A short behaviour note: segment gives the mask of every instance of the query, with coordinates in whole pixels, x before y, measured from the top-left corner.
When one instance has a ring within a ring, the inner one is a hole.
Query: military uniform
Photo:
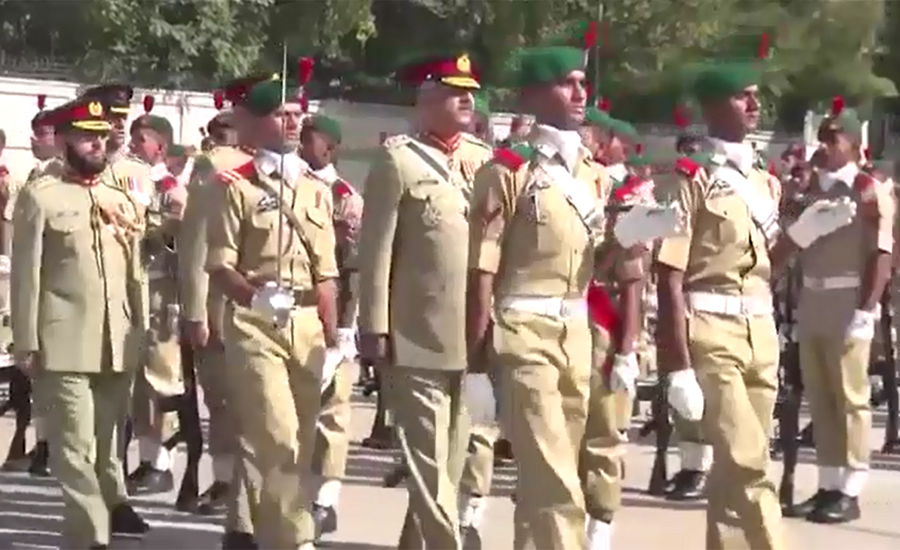
[[[248,446],[252,461],[261,476],[258,502],[251,498],[251,515],[260,547],[311,548],[315,535],[306,490],[318,411],[325,343],[317,305],[319,284],[338,277],[330,189],[294,171],[265,151],[257,151],[253,161],[219,175],[219,185],[212,186],[207,232],[207,268],[214,278],[219,271],[233,270],[260,287],[249,305],[228,301],[223,330],[230,376],[242,394],[233,403],[239,418],[239,429]],[[259,83],[249,91],[245,107],[264,117],[280,106],[280,82]],[[264,282],[279,280],[293,293],[293,308],[281,305],[270,311],[286,317],[267,317],[268,307],[275,308]],[[285,176],[277,174],[284,167]]]
[[[127,414],[134,361],[134,346],[143,336],[139,254],[140,220],[132,200],[103,177],[83,180],[69,171],[61,177],[49,175],[35,180],[19,195],[14,216],[15,238],[13,245],[16,258],[12,272],[14,344],[20,357],[32,356],[35,382],[44,403],[53,403],[42,412],[47,418],[53,471],[62,486],[64,502],[64,539],[75,548],[108,544],[110,533],[143,534],[148,528],[126,503],[117,430]],[[53,110],[52,118],[58,130],[109,132],[101,103],[80,99]]]
[[[868,371],[872,343],[880,318],[878,304],[889,277],[890,257],[893,251],[895,200],[892,183],[850,161],[837,171],[821,170],[813,174],[808,194],[810,198],[836,199],[847,197],[859,206],[859,214],[852,224],[818,240],[802,252],[800,262],[803,276],[798,315],[800,362],[805,392],[810,405],[819,474],[819,490],[814,497],[792,511],[806,516],[808,520],[821,523],[842,523],[860,517],[858,501],[869,469],[871,416]],[[843,135],[859,141],[861,125],[855,111],[844,109],[828,115],[820,127],[820,139],[823,143]]]
[[[490,157],[490,146],[466,133],[450,138],[422,134],[414,136],[400,135],[389,138],[371,168],[365,186],[365,203],[359,245],[360,295],[359,329],[362,335],[379,335],[388,339],[392,364],[381,367],[383,384],[405,460],[411,473],[408,484],[409,504],[398,547],[405,548],[460,548],[457,488],[465,458],[468,424],[462,400],[462,384],[467,361],[464,328],[467,220],[470,192],[475,170]],[[425,59],[404,68],[400,78],[414,86],[436,82],[468,90],[479,88],[467,56],[451,56]]]

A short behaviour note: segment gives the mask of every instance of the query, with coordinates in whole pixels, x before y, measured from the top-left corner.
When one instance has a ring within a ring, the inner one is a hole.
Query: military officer
[[[316,426],[316,439],[312,465],[314,474],[319,476],[318,487],[313,503],[313,515],[317,529],[317,537],[337,531],[337,507],[349,451],[353,374],[350,367],[357,357],[356,340],[356,317],[358,306],[357,241],[362,212],[362,195],[337,174],[334,163],[342,137],[340,124],[332,118],[317,114],[305,120],[300,138],[300,156],[309,166],[312,176],[330,187],[334,206],[333,216],[336,238],[336,256],[340,273],[340,288],[338,296],[338,344],[343,348],[345,360],[332,372],[323,373],[321,409]]]
[[[132,153],[151,168],[149,177],[153,186],[146,214],[147,225],[144,248],[144,254],[149,286],[149,325],[146,365],[136,380],[133,407],[134,433],[138,436],[140,465],[128,475],[131,493],[160,493],[169,491],[174,485],[171,454],[163,443],[177,431],[177,415],[173,412],[163,412],[160,407],[161,399],[184,393],[178,335],[180,314],[177,285],[175,241],[187,193],[165,166],[166,152],[172,144],[173,131],[170,123],[162,117],[145,112],[133,122],[130,129]]]
[[[463,317],[466,287],[466,245],[469,198],[475,171],[491,157],[491,147],[464,131],[470,128],[474,108],[471,92],[480,88],[468,55],[429,56],[402,68],[397,75],[402,82],[418,89],[416,108],[418,134],[389,137],[371,168],[364,189],[365,204],[359,244],[361,356],[382,369],[382,379],[405,461],[411,473],[408,484],[409,504],[399,543],[400,548],[460,548],[457,487],[465,458],[468,424],[462,401],[462,383],[467,361]]]
[[[801,253],[800,262],[803,276],[798,315],[798,329],[803,383],[811,412],[818,470],[818,492],[812,497],[786,513],[820,523],[841,523],[860,518],[859,498],[869,470],[871,416],[868,374],[870,350],[879,319],[879,302],[891,275],[895,205],[893,183],[872,169],[861,169],[859,153],[863,127],[857,114],[839,99],[819,127],[817,140],[825,146],[824,167],[813,174],[807,194],[811,198],[850,197],[860,207],[860,214],[853,223],[814,243]]]
[[[252,160],[232,170],[220,172],[218,183],[211,187],[207,224],[207,266],[211,282],[228,297],[223,330],[229,379],[240,391],[230,403],[237,413],[239,430],[260,478],[258,502],[251,498],[251,516],[260,548],[313,548],[315,532],[306,491],[319,406],[322,372],[343,356],[338,348],[335,280],[339,275],[336,261],[331,192],[325,185],[306,176],[296,152],[300,129],[301,106],[295,102],[282,103],[282,83],[274,79],[254,85],[243,102],[247,127],[258,147]]]
[[[679,414],[692,421],[703,419],[705,433],[715,449],[708,493],[706,548],[783,548],[780,508],[771,482],[765,477],[769,458],[768,437],[777,387],[778,342],[772,313],[773,303],[769,287],[773,265],[780,266],[797,247],[807,248],[815,239],[851,222],[856,209],[846,201],[818,201],[784,232],[780,232],[777,213],[780,190],[778,182],[761,167],[745,137],[759,122],[758,69],[753,64],[736,62],[709,66],[697,76],[694,86],[710,135],[703,148],[710,153],[702,163],[680,162],[679,204],[687,220],[684,234],[664,240],[657,255],[659,319],[657,349],[666,352],[659,364],[669,381],[668,401]]]
[[[33,377],[43,401],[54,405],[45,409],[54,473],[62,487],[64,502],[64,538],[67,545],[78,548],[107,548],[111,535],[142,536],[149,528],[128,504],[121,469],[121,451],[116,430],[127,414],[135,357],[129,355],[130,340],[143,338],[141,279],[139,260],[140,220],[135,204],[108,179],[104,146],[110,128],[102,102],[80,98],[54,110],[49,116],[56,129],[66,166],[62,174],[41,176],[22,191],[15,209],[12,321],[18,365]]]
[[[595,267],[595,249],[605,241],[607,229],[600,202],[603,171],[583,146],[577,131],[585,114],[584,51],[568,47],[546,47],[522,51],[516,63],[521,106],[537,118],[526,148],[501,150],[476,178],[470,226],[470,273],[467,331],[470,356],[491,344],[502,393],[499,400],[504,428],[509,428],[521,480],[517,492],[514,548],[583,548],[585,544],[585,500],[578,472],[578,458],[586,421],[591,380],[591,337],[585,293]],[[661,229],[638,210],[630,220],[629,235],[621,234],[624,247],[630,248]],[[674,229],[674,212],[667,212],[667,231]],[[611,377],[613,390],[621,386],[616,370]],[[641,216],[644,233],[633,231]],[[487,336],[493,315],[493,330]]]

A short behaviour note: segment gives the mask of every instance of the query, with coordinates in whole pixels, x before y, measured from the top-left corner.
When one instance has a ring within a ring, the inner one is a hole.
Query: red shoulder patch
[[[635,194],[643,183],[641,179],[634,175],[629,175],[619,187],[614,190],[613,197],[615,200],[620,202]]]
[[[170,191],[178,186],[178,181],[174,176],[168,175],[157,182],[157,185],[160,191],[164,193]]]
[[[855,190],[859,193],[864,203],[865,202],[871,202],[876,200],[876,196],[878,186],[881,185],[881,181],[874,176],[874,174],[864,171],[860,171],[855,178],[853,186]]]
[[[525,158],[520,155],[511,149],[507,148],[499,148],[494,151],[493,160],[498,163],[514,171],[518,170],[525,162]]]
[[[689,157],[680,157],[675,164],[675,171],[691,178],[695,177],[701,167],[701,165]]]
[[[604,286],[592,281],[587,292],[587,301],[589,313],[592,321],[598,326],[604,329],[611,335],[615,335],[619,329],[620,321],[619,310],[608,293]]]
[[[770,161],[768,164],[768,173],[773,176],[778,176],[777,168],[775,164],[775,163]]]
[[[354,194],[354,190],[350,184],[343,180],[339,180],[335,182],[333,187],[335,192],[337,196],[343,198]]]
[[[250,179],[256,175],[256,168],[252,160],[244,164],[233,169],[218,172],[216,177],[217,181],[226,185],[230,184],[241,179]]]

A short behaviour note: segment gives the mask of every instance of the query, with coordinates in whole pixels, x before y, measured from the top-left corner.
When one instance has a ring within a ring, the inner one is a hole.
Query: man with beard
[[[323,390],[321,406],[316,428],[316,440],[312,466],[319,486],[313,504],[313,513],[317,528],[317,537],[337,530],[337,507],[342,480],[345,475],[350,439],[351,402],[353,381],[350,365],[356,361],[356,320],[358,305],[357,242],[363,203],[361,195],[347,182],[339,177],[334,165],[334,159],[342,139],[341,128],[337,121],[324,115],[315,115],[305,120],[300,137],[300,156],[309,165],[312,177],[321,181],[331,188],[334,206],[333,219],[336,237],[336,256],[340,273],[340,290],[338,296],[338,339],[345,356],[344,362],[336,366],[336,371],[323,373]]]
[[[491,147],[464,131],[470,129],[473,113],[472,92],[480,87],[469,55],[454,53],[424,57],[403,67],[396,76],[404,84],[417,88],[416,121],[419,134],[390,137],[371,167],[364,190],[365,205],[360,233],[360,338],[362,358],[382,370],[382,380],[405,462],[411,473],[408,483],[409,503],[398,546],[405,548],[460,549],[457,487],[465,459],[468,437],[467,420],[462,400],[463,381],[467,364],[464,327],[469,197],[475,173],[491,156]]]
[[[224,339],[228,361],[227,375],[238,390],[230,405],[234,407],[240,431],[255,469],[261,476],[257,502],[251,502],[253,524],[260,548],[313,548],[315,533],[307,490],[323,372],[343,357],[338,347],[335,279],[339,276],[335,254],[331,191],[322,183],[308,177],[297,150],[302,110],[298,101],[282,102],[282,83],[276,79],[254,85],[243,103],[248,129],[258,147],[252,160],[234,169],[219,173],[216,185],[211,186],[207,224],[207,268],[212,282],[229,298],[224,324]]]
[[[210,285],[205,266],[207,258],[207,222],[209,214],[209,197],[219,183],[216,174],[242,166],[252,159],[251,137],[247,128],[247,116],[242,107],[247,91],[255,84],[272,78],[271,73],[234,79],[222,87],[223,99],[232,103],[232,109],[217,114],[210,123],[211,135],[214,124],[224,124],[226,119],[238,145],[217,144],[197,158],[188,189],[188,197],[178,238],[178,267],[185,335],[195,351],[198,381],[203,388],[204,402],[209,412],[208,451],[212,458],[213,482],[194,505],[197,512],[206,515],[218,514],[228,505],[223,548],[243,548],[254,547],[252,523],[250,519],[245,482],[238,473],[242,471],[239,461],[246,461],[239,449],[239,432],[234,428],[235,413],[228,408],[232,394],[228,376],[221,376],[226,365],[223,329],[226,300],[220,289]]]
[[[110,127],[102,102],[81,98],[57,108],[48,117],[55,127],[65,163],[63,174],[40,177],[22,191],[15,207],[13,252],[16,258],[12,272],[12,320],[17,366],[32,377],[38,392],[51,406],[46,411],[53,472],[61,484],[64,502],[64,539],[67,546],[78,548],[108,548],[109,536],[142,536],[149,528],[128,504],[121,469],[121,451],[117,430],[127,414],[135,357],[128,355],[132,339],[144,336],[139,249],[142,231],[137,205],[108,178],[105,146]]]

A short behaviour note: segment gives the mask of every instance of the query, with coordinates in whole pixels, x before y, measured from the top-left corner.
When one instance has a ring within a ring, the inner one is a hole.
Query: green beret
[[[282,104],[282,80],[267,80],[256,84],[250,88],[243,103],[243,107],[251,114],[257,116],[265,116],[270,114],[279,108]],[[284,96],[285,101],[292,100],[297,96],[292,90],[287,90]]]
[[[721,99],[740,93],[748,87],[759,83],[761,76],[759,68],[750,62],[719,65],[703,69],[695,79],[693,85],[693,93],[700,101]]]
[[[611,118],[611,124],[608,129],[617,136],[634,142],[639,136],[637,129],[630,123],[623,120],[617,119]]]
[[[474,104],[474,111],[486,117],[490,117],[491,112],[489,99],[486,93],[482,92],[478,92],[473,94]]]
[[[132,124],[130,129],[130,133],[141,129],[149,129],[161,135],[168,144],[173,142],[174,132],[171,123],[165,118],[160,116],[148,114],[145,114],[138,117]]]
[[[629,156],[627,160],[627,164],[632,167],[639,168],[646,167],[652,165],[654,161],[654,159],[645,153],[634,153]]]
[[[862,122],[856,110],[844,107],[844,102],[842,98],[834,98],[830,113],[821,121],[819,128],[819,132],[826,131],[845,133],[857,138],[861,137],[862,131]]]
[[[614,119],[606,112],[594,106],[590,106],[586,108],[585,113],[584,125],[589,125],[597,127],[603,130],[610,130],[614,123]]]
[[[334,119],[324,115],[314,115],[307,120],[306,125],[313,130],[318,131],[326,135],[335,142],[339,144],[342,139],[342,134],[340,124]]]
[[[553,47],[538,47],[525,49],[519,52],[516,57],[513,72],[513,86],[522,87],[556,82],[568,76],[571,72],[585,69],[585,55],[583,50],[571,47],[557,46]]]
[[[180,157],[186,155],[186,147],[182,145],[178,144],[173,144],[168,147],[167,152],[168,157]]]

